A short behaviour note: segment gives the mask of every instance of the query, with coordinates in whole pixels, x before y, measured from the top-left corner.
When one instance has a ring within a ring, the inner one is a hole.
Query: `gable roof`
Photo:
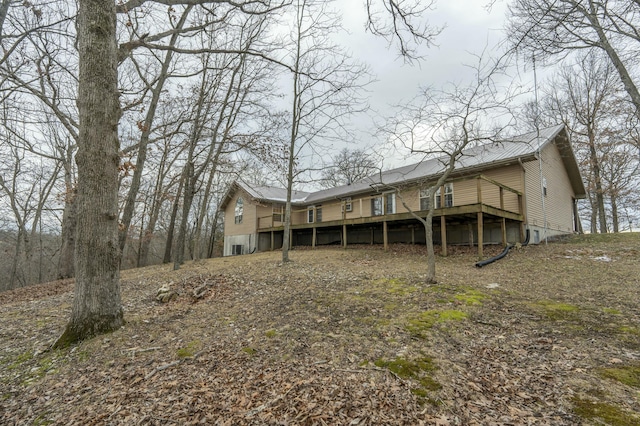
[[[537,152],[552,143],[556,144],[568,175],[576,198],[585,198],[586,192],[576,159],[570,144],[566,130],[563,125],[558,125],[506,139],[504,141],[482,145],[465,150],[457,161],[452,176],[477,173],[483,170],[535,159]],[[310,193],[296,190],[292,196],[292,204],[308,204],[347,197],[371,191],[381,187],[434,179],[442,173],[446,165],[445,157],[430,159],[398,168],[381,172],[351,184],[322,190]],[[254,198],[258,200],[274,202],[286,202],[286,190],[281,188],[267,187],[259,187],[251,188],[248,184],[240,183],[241,187]],[[222,209],[227,204],[223,201]]]

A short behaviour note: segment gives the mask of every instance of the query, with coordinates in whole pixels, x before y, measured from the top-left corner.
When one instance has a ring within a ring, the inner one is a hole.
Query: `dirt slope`
[[[71,281],[45,284],[0,294],[0,424],[115,424],[327,425],[434,424],[438,425],[603,424],[640,424],[640,234],[580,237],[565,242],[513,250],[505,259],[478,270],[473,252],[457,248],[452,256],[438,259],[438,285],[426,286],[423,247],[395,246],[387,253],[377,248],[294,250],[291,264],[281,265],[278,253],[264,253],[188,264],[179,272],[170,271],[168,266],[124,271],[122,284],[127,324],[120,330],[62,351],[47,351],[68,318],[74,289]],[[167,304],[156,301],[157,290],[166,285],[176,294]]]

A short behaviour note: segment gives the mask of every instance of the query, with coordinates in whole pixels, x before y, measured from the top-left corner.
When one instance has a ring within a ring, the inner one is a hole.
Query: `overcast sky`
[[[383,117],[391,112],[390,106],[406,103],[414,97],[421,87],[443,88],[450,82],[462,84],[470,80],[472,73],[464,64],[473,64],[477,61],[472,54],[479,54],[486,49],[488,54],[497,53],[495,48],[502,38],[506,9],[505,1],[497,2],[489,12],[486,7],[487,0],[440,0],[433,11],[425,16],[432,25],[445,27],[436,40],[436,45],[430,48],[422,47],[420,52],[426,58],[419,63],[407,64],[398,55],[397,46],[388,46],[386,41],[365,31],[366,12],[361,1],[356,0],[339,1],[339,7],[344,8],[343,25],[350,33],[345,44],[355,58],[368,64],[373,72],[377,81],[369,86],[370,96],[370,104],[373,110],[368,116],[373,120],[376,111]],[[354,118],[356,126],[360,129],[360,135],[355,143],[359,146],[370,146],[377,141],[366,135],[376,126],[365,117]]]

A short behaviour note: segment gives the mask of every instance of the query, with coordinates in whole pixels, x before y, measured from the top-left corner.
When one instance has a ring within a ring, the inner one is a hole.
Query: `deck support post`
[[[342,229],[343,243],[343,248],[347,249],[347,226],[344,222],[343,225]]]
[[[447,255],[447,243],[446,226],[446,222],[445,215],[443,214],[440,219],[441,223],[441,252],[442,256],[446,257]]]
[[[483,259],[483,243],[484,239],[483,232],[483,214],[480,210],[477,214],[478,238],[477,236],[478,251],[478,255],[479,259]]]
[[[271,231],[270,236],[270,250],[273,251],[274,249],[275,242],[274,238],[274,231]]]
[[[314,226],[312,229],[312,248],[314,248],[316,247],[317,233],[317,228]]]
[[[387,251],[388,249],[388,226],[387,221],[383,221],[383,234],[384,250]]]

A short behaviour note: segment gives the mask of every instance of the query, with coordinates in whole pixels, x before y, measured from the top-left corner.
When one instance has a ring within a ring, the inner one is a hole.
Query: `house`
[[[531,243],[537,243],[549,237],[574,233],[580,230],[576,200],[587,196],[566,129],[560,125],[509,139],[502,142],[483,145],[465,151],[447,181],[435,194],[435,209],[433,219],[434,243],[440,244],[444,255],[451,244],[477,245],[480,258],[484,244],[504,244],[524,241],[528,231]],[[333,244],[373,244],[406,243],[425,244],[424,226],[412,215],[426,216],[429,202],[426,188],[437,180],[444,167],[437,158],[383,172],[348,185],[312,192],[294,191],[292,195],[291,247],[303,245],[311,246]],[[224,212],[224,255],[242,254],[282,248],[283,226],[286,190],[281,188],[251,186],[238,179],[228,191],[220,207]]]

